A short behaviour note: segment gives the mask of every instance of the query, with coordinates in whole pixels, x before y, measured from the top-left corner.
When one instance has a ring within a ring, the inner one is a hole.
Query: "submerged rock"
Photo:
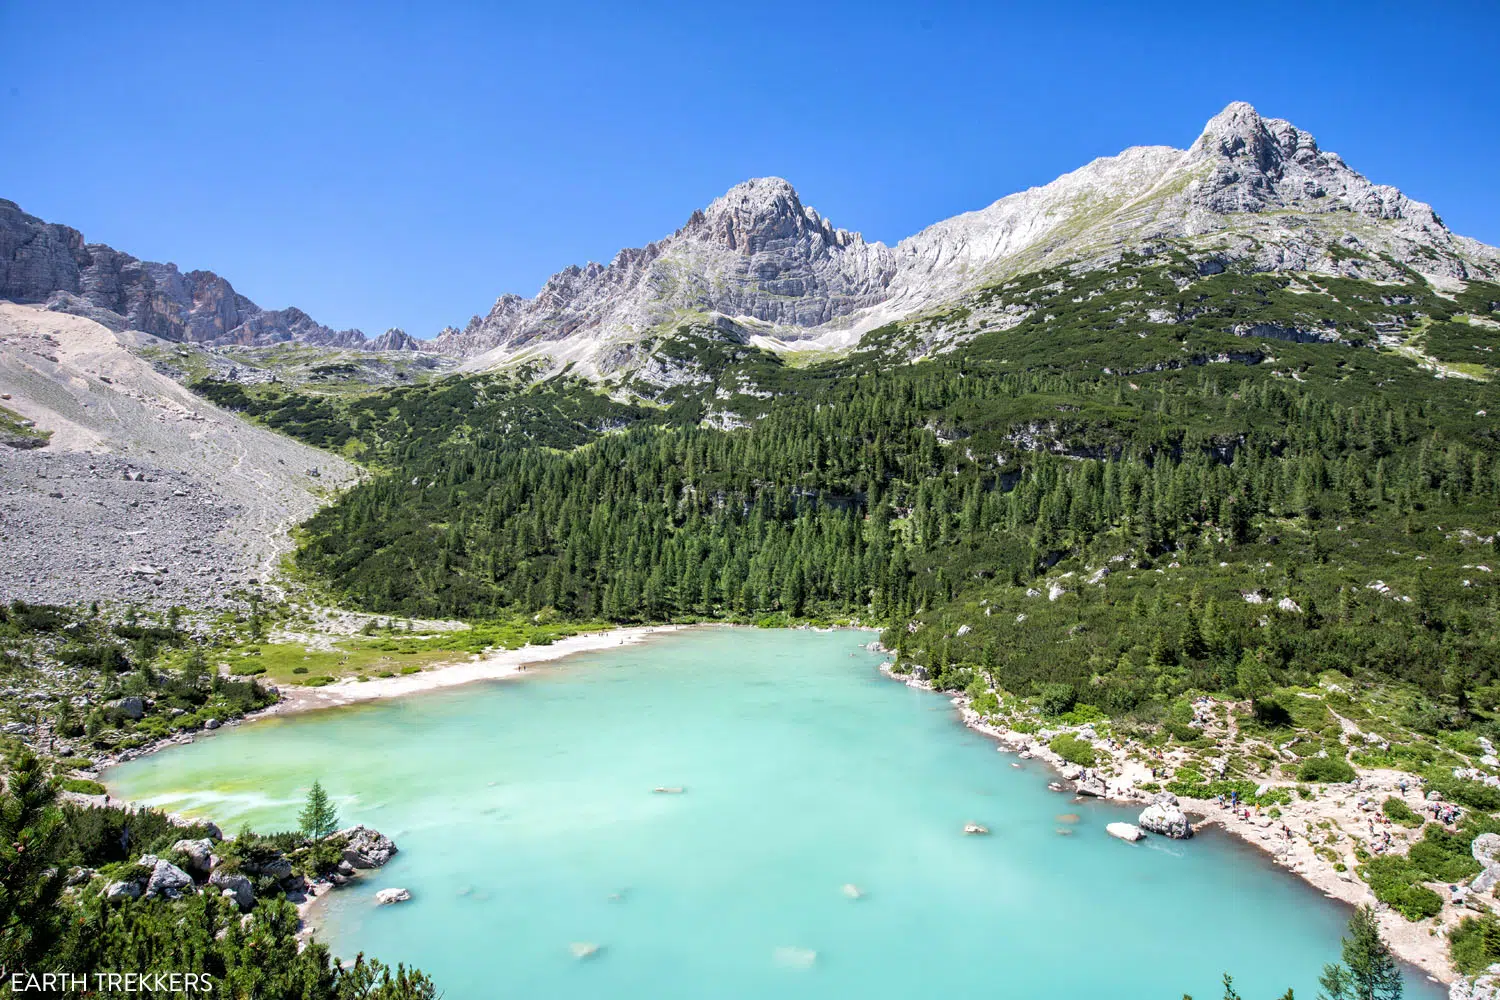
[[[575,959],[580,960],[590,958],[598,954],[600,946],[591,942],[574,942],[570,944],[570,951]]]
[[[1161,792],[1153,797],[1152,804],[1142,811],[1138,819],[1139,826],[1145,830],[1175,839],[1184,839],[1192,836],[1193,832],[1190,820],[1180,807],[1176,796],[1169,792]]]
[[[680,786],[658,786],[652,790],[656,794],[680,794],[684,792],[684,788]]]
[[[809,968],[816,962],[817,954],[815,950],[799,947],[785,946],[776,948],[773,953],[773,958],[777,965],[798,968]]]
[[[411,900],[411,893],[405,888],[392,887],[379,890],[375,895],[376,905],[387,905]]]
[[[861,898],[864,894],[858,886],[852,883],[847,883],[842,886],[842,891],[845,896],[851,899],[857,900]]]
[[[1106,826],[1106,832],[1111,836],[1130,842],[1136,842],[1144,838],[1145,834],[1137,825],[1121,822],[1112,822]]]
[[[980,824],[971,822],[965,824],[963,831],[965,835],[988,835],[990,832],[988,828]]]

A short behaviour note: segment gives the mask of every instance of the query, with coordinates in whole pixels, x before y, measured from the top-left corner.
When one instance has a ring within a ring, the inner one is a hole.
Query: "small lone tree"
[[[1342,943],[1342,963],[1327,964],[1320,980],[1323,1000],[1400,1000],[1403,994],[1403,985],[1399,968],[1388,946],[1381,940],[1374,910],[1366,905],[1357,910],[1349,922],[1349,930]]]
[[[311,840],[320,840],[335,832],[338,824],[337,813],[321,783],[315,780],[308,793],[305,806],[299,816],[300,829],[304,836]]]

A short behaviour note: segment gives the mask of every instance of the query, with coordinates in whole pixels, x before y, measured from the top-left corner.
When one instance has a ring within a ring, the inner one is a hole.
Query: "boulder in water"
[[[379,890],[375,896],[377,905],[388,905],[411,900],[411,895],[408,889],[393,887]]]
[[[988,835],[990,832],[988,828],[980,824],[971,822],[965,824],[963,831],[966,835]]]
[[[332,835],[331,839],[343,842],[343,859],[359,870],[382,867],[399,851],[393,840],[377,831],[360,824]]]
[[[574,958],[581,960],[593,957],[599,953],[600,946],[591,942],[574,942],[570,944],[570,951]]]
[[[1175,839],[1183,839],[1191,837],[1193,832],[1190,820],[1180,807],[1176,796],[1169,792],[1160,792],[1153,798],[1152,803],[1139,815],[1138,824],[1142,829]]]
[[[858,900],[863,896],[862,890],[856,885],[852,883],[847,883],[842,886],[842,891],[845,896],[851,899]]]
[[[1137,825],[1122,822],[1112,822],[1106,826],[1106,831],[1109,835],[1132,843],[1143,839],[1145,834]]]

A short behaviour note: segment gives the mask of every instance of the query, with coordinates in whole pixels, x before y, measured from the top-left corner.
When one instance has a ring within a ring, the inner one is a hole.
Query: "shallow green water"
[[[229,831],[246,821],[263,830],[291,827],[306,787],[317,777],[335,794],[345,822],[365,822],[395,837],[402,853],[381,872],[329,897],[322,934],[341,955],[362,951],[426,968],[451,998],[686,998],[987,996],[1174,1000],[1186,992],[1217,998],[1222,970],[1231,970],[1247,1000],[1295,992],[1313,998],[1321,964],[1334,958],[1346,913],[1241,845],[1211,834],[1183,844],[1156,838],[1131,846],[1107,837],[1104,825],[1134,812],[1051,793],[1041,765],[1015,766],[986,739],[958,725],[948,701],[881,678],[865,633],[702,629],[543,666],[526,678],[246,726],[118,768],[107,777],[115,795],[211,816]],[[410,903],[377,909],[373,892],[386,885],[409,888]],[[572,941],[602,946],[591,960],[572,958]],[[992,829],[989,838],[961,835],[971,819]],[[682,795],[652,794],[655,786],[684,786]],[[867,893],[853,901],[841,889],[848,882]],[[1408,996],[1437,995],[1414,980]]]

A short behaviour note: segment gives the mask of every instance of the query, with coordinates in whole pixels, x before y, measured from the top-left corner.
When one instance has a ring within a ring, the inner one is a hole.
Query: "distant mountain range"
[[[1248,104],[1233,103],[1210,121],[1189,148],[1135,147],[978,210],[942,221],[890,247],[837,227],[802,202],[791,185],[778,177],[739,183],[663,240],[619,252],[609,265],[569,266],[549,279],[534,299],[503,294],[488,313],[423,343],[396,329],[371,340],[358,330],[332,331],[296,309],[264,311],[215,274],[144,262],[103,245],[85,243],[77,230],[45,223],[0,200],[0,297],[89,315],[172,339],[215,344],[299,343],[380,350],[427,349],[465,359],[464,368],[483,371],[534,359],[590,376],[614,377],[647,363],[651,341],[685,324],[714,326],[727,338],[775,350],[813,351],[846,348],[880,325],[952,305],[968,294],[1012,276],[1062,264],[1087,269],[1169,244],[1203,258],[1203,267],[1310,272],[1385,280],[1411,269],[1439,282],[1500,276],[1500,250],[1450,232],[1431,207],[1365,178],[1287,121],[1263,118]]]
[[[46,302],[50,309],[83,315],[115,330],[136,329],[168,340],[215,345],[267,345],[289,341],[318,346],[380,350],[416,349],[418,341],[396,328],[372,340],[359,330],[335,330],[318,323],[300,309],[265,310],[235,290],[229,281],[208,270],[181,272],[175,264],[144,261],[103,244],[88,244],[77,229],[46,222],[23,212],[14,202],[0,199],[0,298],[22,303]]]

